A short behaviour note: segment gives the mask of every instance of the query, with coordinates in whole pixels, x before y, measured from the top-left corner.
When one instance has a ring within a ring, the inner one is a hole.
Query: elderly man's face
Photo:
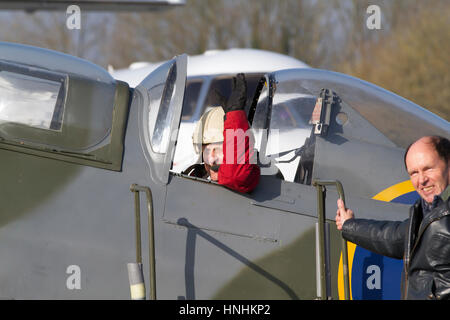
[[[439,156],[433,145],[425,139],[421,139],[412,145],[407,154],[406,159],[406,167],[412,183],[414,187],[419,194],[426,202],[431,203],[433,200],[435,195],[440,195],[450,183],[450,164],[439,157]]]
[[[209,174],[212,181],[218,181],[218,171],[214,171],[211,167],[213,166],[222,164],[223,160],[223,149],[222,142],[218,142],[220,143],[214,143],[206,145],[203,146],[203,156],[204,164],[205,168]]]

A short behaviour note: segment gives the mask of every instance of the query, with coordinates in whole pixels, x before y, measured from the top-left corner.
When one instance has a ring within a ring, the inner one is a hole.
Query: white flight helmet
[[[205,144],[223,142],[224,120],[224,116],[225,114],[222,107],[213,107],[208,111],[201,116],[196,125],[193,134],[192,138],[195,152],[200,155],[202,151],[202,145]]]

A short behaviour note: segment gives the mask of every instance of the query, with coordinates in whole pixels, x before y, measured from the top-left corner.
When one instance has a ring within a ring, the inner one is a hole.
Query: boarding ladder
[[[131,295],[132,300],[146,300],[146,292],[143,273],[141,241],[140,203],[140,192],[144,193],[146,197],[147,210],[148,234],[149,260],[149,280],[150,284],[149,293],[150,300],[156,300],[156,282],[155,259],[154,228],[153,203],[152,193],[150,188],[134,184],[130,186],[130,191],[134,194],[135,210],[136,262],[132,263],[128,263],[128,270]]]
[[[318,266],[317,285],[317,299],[324,300],[330,299],[331,295],[331,290],[329,284],[328,286],[330,276],[327,270],[327,261],[329,261],[329,248],[327,248],[325,214],[325,196],[326,186],[335,185],[340,198],[345,203],[345,198],[343,186],[338,180],[313,180],[312,185],[316,187],[317,193],[317,204],[318,222],[316,231],[317,237],[316,264]],[[341,233],[341,245],[343,265],[344,295],[344,300],[350,300],[349,272],[348,263],[347,241],[343,238]]]

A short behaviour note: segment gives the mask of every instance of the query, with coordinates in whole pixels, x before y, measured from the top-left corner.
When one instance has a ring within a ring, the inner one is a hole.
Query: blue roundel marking
[[[410,205],[414,204],[417,199],[419,199],[419,196],[417,192],[415,191],[411,191],[413,192],[405,193],[405,194],[391,200],[391,202],[405,204],[410,204]]]
[[[396,300],[401,298],[401,275],[403,267],[403,261],[398,259],[394,259],[379,255],[357,246],[353,258],[351,289],[352,289],[352,299],[357,300]],[[413,191],[400,196],[390,201],[395,203],[412,204],[419,198],[418,192]]]
[[[403,265],[402,260],[393,259],[373,253],[360,247],[356,247],[352,270],[352,295],[354,300],[393,300],[400,299],[400,294],[401,274]]]

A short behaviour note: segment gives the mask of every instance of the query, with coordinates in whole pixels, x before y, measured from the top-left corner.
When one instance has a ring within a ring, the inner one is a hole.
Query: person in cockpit
[[[215,94],[221,102],[221,106],[212,108],[201,117],[197,123],[193,135],[194,148],[201,158],[201,163],[194,164],[185,170],[184,174],[214,181],[233,190],[244,193],[250,192],[257,186],[260,176],[260,170],[256,160],[256,152],[253,148],[254,144],[254,139],[244,110],[247,97],[247,85],[244,74],[240,73],[233,80],[232,91],[228,100],[224,98],[216,90]]]

